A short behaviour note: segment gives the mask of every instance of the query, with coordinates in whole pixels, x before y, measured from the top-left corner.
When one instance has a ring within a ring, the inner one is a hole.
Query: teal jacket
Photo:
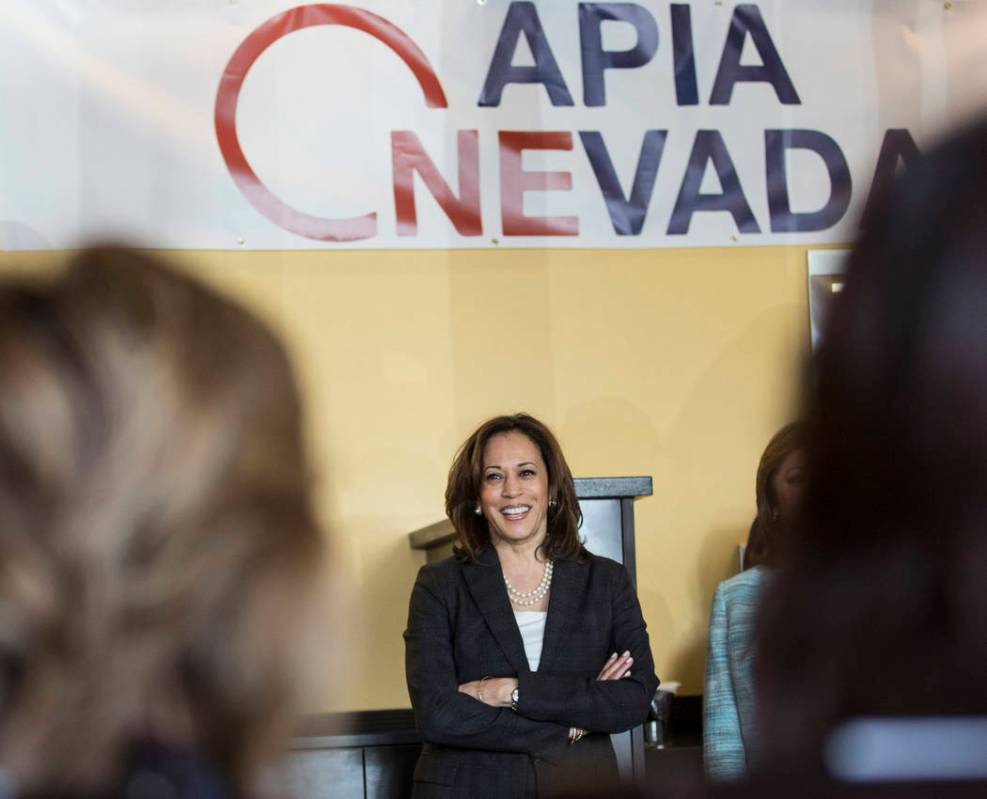
[[[754,705],[752,664],[754,631],[758,598],[766,576],[765,567],[755,567],[721,583],[715,594],[710,621],[704,699],[703,739],[705,768],[708,776],[715,780],[743,779],[747,774],[752,743],[756,741],[756,732],[753,716]]]

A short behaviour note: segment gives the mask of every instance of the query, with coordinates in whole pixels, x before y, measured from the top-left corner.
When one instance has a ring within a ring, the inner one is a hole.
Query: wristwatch
[[[511,693],[511,709],[516,712],[518,711],[519,695],[519,688],[515,687]]]

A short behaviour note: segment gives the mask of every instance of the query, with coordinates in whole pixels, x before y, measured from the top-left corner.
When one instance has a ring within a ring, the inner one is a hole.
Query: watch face
[[[513,702],[516,703],[518,702],[519,694],[519,690],[520,689],[516,688],[512,690],[511,697]]]

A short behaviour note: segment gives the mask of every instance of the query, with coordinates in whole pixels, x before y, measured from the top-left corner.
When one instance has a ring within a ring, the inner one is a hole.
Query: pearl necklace
[[[543,575],[541,580],[537,587],[531,591],[525,592],[518,591],[513,587],[508,578],[504,574],[504,581],[506,585],[507,591],[512,604],[524,607],[533,605],[538,603],[548,594],[551,584],[554,565],[552,560],[546,562]]]

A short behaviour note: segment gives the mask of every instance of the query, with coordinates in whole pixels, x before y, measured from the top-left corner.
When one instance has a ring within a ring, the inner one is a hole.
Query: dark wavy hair
[[[522,433],[537,446],[548,471],[549,497],[556,503],[549,509],[547,534],[541,552],[547,559],[571,559],[582,560],[587,556],[578,533],[582,518],[571,472],[555,437],[546,425],[528,414],[501,415],[486,421],[470,435],[457,452],[450,469],[445,496],[446,512],[457,532],[457,541],[454,550],[458,558],[474,561],[479,551],[491,543],[487,520],[474,512],[480,496],[483,476],[483,454],[487,443],[493,436],[514,432]]]
[[[756,665],[758,712],[765,763],[817,767],[826,736],[843,719],[860,715],[987,714],[987,312],[987,118],[936,148],[907,171],[885,203],[870,216],[850,259],[845,288],[836,299],[810,385],[808,472],[802,523],[785,564],[763,598]]]
[[[806,435],[804,423],[797,421],[784,426],[772,437],[761,456],[755,478],[756,515],[751,525],[744,557],[744,570],[760,565],[776,566],[778,562],[783,543],[780,539],[784,533],[778,515],[778,501],[774,487],[774,480],[787,457],[794,452],[804,448]]]

